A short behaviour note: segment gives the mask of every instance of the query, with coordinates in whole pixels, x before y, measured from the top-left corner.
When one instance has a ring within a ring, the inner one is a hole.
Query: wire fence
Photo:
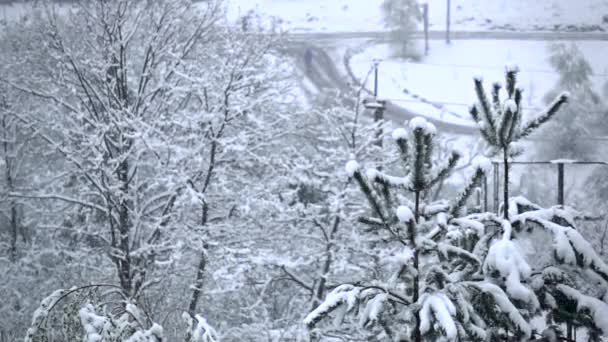
[[[602,161],[587,161],[553,160],[551,161],[516,161],[510,162],[510,194],[515,195],[520,194],[531,201],[544,207],[550,207],[556,205],[565,205],[587,208],[592,207],[592,203],[584,203],[590,199],[584,192],[590,175],[595,174],[599,167],[601,172],[608,172],[608,162]],[[503,162],[494,160],[492,178],[485,180],[482,191],[483,195],[483,206],[486,211],[491,210],[498,213],[501,206],[501,195],[504,188],[503,177]],[[601,212],[590,212],[591,215],[600,216]]]

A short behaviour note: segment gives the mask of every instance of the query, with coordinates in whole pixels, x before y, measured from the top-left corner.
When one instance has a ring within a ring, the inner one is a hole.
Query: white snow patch
[[[510,240],[511,230],[511,224],[507,221],[503,219],[503,224],[504,234],[502,239],[495,242],[490,248],[484,264],[484,274],[490,274],[493,270],[498,271],[501,276],[504,280],[507,292],[511,297],[533,304],[536,308],[539,305],[538,300],[532,291],[520,282],[530,277],[531,270],[522,253],[514,242]]]
[[[563,284],[557,284],[557,289],[571,299],[576,300],[577,304],[577,312],[585,309],[589,311],[596,326],[601,329],[604,334],[608,334],[608,304],[596,298],[584,295],[575,289]]]
[[[511,113],[515,113],[517,110],[517,106],[514,100],[509,99],[504,102],[504,111],[510,111]]]
[[[505,70],[508,72],[519,72],[520,70],[519,66],[517,64],[513,63],[509,63],[505,66]]]
[[[410,208],[406,206],[399,206],[396,211],[396,214],[400,222],[406,223],[409,222],[414,219],[414,215]]]
[[[345,167],[346,173],[350,176],[348,177],[353,177],[356,171],[357,172],[359,170],[359,166],[358,162],[354,160],[351,160],[346,163]]]
[[[423,334],[428,333],[433,325],[434,327],[437,324],[432,324],[432,321],[435,321],[443,332],[448,341],[455,341],[458,335],[456,325],[454,321],[454,317],[456,313],[456,308],[449,298],[444,293],[425,293],[420,297],[419,302],[421,308],[419,313],[420,321],[420,329]]]
[[[473,167],[477,169],[481,169],[485,174],[489,174],[492,170],[493,169],[493,165],[490,159],[487,158],[482,156],[478,156],[473,159],[472,163]]]
[[[406,130],[402,128],[396,128],[392,133],[392,138],[395,140],[403,139],[407,139],[408,134]]]
[[[368,168],[366,172],[366,177],[371,180],[375,179],[378,176],[379,172],[378,170],[373,168]]]
[[[409,121],[409,128],[412,130],[420,129],[424,131],[428,128],[427,127],[428,123],[426,119],[421,117],[415,117]]]
[[[567,159],[554,159],[556,160],[551,160],[550,163],[555,164],[571,164],[577,162],[577,160]]]

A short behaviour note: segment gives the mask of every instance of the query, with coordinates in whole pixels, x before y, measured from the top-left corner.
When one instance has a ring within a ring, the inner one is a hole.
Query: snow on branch
[[[414,219],[414,215],[410,208],[406,206],[399,206],[396,211],[396,214],[400,222],[407,223],[413,220]]]
[[[432,135],[436,134],[436,128],[432,123],[428,122],[425,118],[421,117],[414,117],[414,118],[410,120],[408,126],[412,131],[416,131],[419,130],[423,132],[424,134],[428,134]]]
[[[148,330],[135,332],[132,336],[128,338],[125,342],[164,342],[163,335],[163,329],[159,324],[154,323]],[[213,340],[207,341],[203,340],[200,342],[213,342]]]
[[[363,312],[360,317],[360,326],[365,327],[369,325],[373,324],[379,320],[380,314],[383,309],[385,303],[388,299],[388,294],[384,292],[375,296],[370,300],[367,303]]]
[[[479,187],[483,178],[485,174],[483,169],[479,167],[476,167],[472,175],[466,184],[463,190],[459,193],[451,206],[450,213],[452,216],[456,216],[464,206],[469,198],[474,192],[475,188]]]
[[[608,281],[608,266],[596,252],[591,245],[576,229],[555,223],[548,220],[548,213],[545,209],[540,211],[529,212],[518,215],[516,219],[521,222],[531,221],[537,224],[551,232],[553,236],[553,248],[555,252],[555,256],[560,262],[572,265],[578,265],[589,268],[601,276],[604,280]]]
[[[376,169],[371,168],[366,171],[366,177],[370,180],[387,186],[400,188],[409,189],[411,185],[410,179],[407,177],[402,177],[392,176],[385,173],[381,172]]]
[[[608,304],[596,298],[584,295],[574,288],[561,284],[556,285],[556,290],[558,291],[566,297],[572,300],[576,301],[577,306],[576,310],[580,313],[587,310],[593,321],[594,325],[601,330],[604,335],[608,335]]]
[[[496,285],[486,282],[461,282],[462,285],[475,288],[480,291],[492,297],[498,309],[505,314],[511,323],[525,338],[529,338],[531,335],[531,328],[527,322],[502,289]]]
[[[324,301],[315,309],[306,316],[303,322],[310,330],[322,319],[342,305],[346,305],[346,311],[350,311],[357,303],[360,290],[361,289],[350,284],[345,284],[337,287],[332,292],[328,293]]]
[[[509,222],[505,220],[503,222],[503,238],[493,244],[490,248],[484,264],[484,273],[490,276],[493,272],[497,271],[504,280],[507,292],[513,298],[532,304],[535,308],[539,307],[539,303],[534,293],[521,282],[531,276],[531,269],[521,252],[514,242],[510,240],[511,236],[511,226]]]
[[[345,168],[346,173],[350,176],[348,177],[353,177],[356,171],[357,172],[359,169],[359,165],[356,160],[351,160],[346,163]]]
[[[450,154],[446,163],[437,169],[431,177],[431,179],[428,184],[428,188],[440,182],[450,175],[461,157],[460,152],[453,150]]]
[[[187,342],[220,342],[219,336],[214,328],[210,325],[208,323],[206,319],[200,315],[196,315],[193,317],[189,314],[187,312],[183,312],[182,319],[186,322],[187,326],[188,335],[189,339],[187,337]]]
[[[422,334],[426,334],[430,331],[432,327],[437,327],[441,330],[448,341],[456,341],[458,336],[458,332],[455,321],[456,309],[451,300],[443,293],[425,293],[420,298],[418,302],[421,307],[419,314],[420,322],[420,330]]]
[[[565,103],[567,103],[570,96],[569,92],[563,92],[555,98],[553,101],[546,109],[535,115],[525,123],[522,125],[521,130],[517,138],[527,137],[530,134],[544,123],[551,119]]]
[[[84,342],[95,342],[102,341],[106,338],[108,333],[111,326],[110,322],[107,318],[102,316],[98,316],[95,312],[93,305],[89,303],[87,304],[79,310],[80,321],[85,332],[85,335],[83,339]]]
[[[491,139],[495,142],[495,139],[497,131],[495,120],[495,115],[494,111],[489,102],[485,91],[483,86],[483,82],[481,77],[475,77],[474,80],[475,90],[477,97],[482,116],[476,115],[478,119],[477,122],[483,123],[484,128]],[[473,113],[470,114],[474,115]]]

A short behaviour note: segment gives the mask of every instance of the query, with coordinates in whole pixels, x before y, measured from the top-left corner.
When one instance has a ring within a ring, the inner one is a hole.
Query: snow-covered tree
[[[506,83],[507,99],[501,103],[500,96],[501,85],[494,82],[491,102],[485,94],[481,78],[475,78],[475,89],[479,100],[469,111],[479,125],[481,136],[489,144],[488,155],[501,154],[504,168],[503,241],[493,243],[490,247],[488,258],[492,255],[492,250],[497,250],[499,258],[494,261],[487,259],[484,264],[492,267],[496,276],[502,276],[508,294],[518,301],[526,300],[535,303],[534,307],[545,313],[547,326],[553,326],[567,322],[566,338],[572,341],[575,327],[585,327],[590,340],[599,340],[599,335],[608,333],[608,326],[600,312],[608,312],[606,301],[606,265],[576,228],[575,219],[585,216],[570,208],[560,206],[544,209],[520,197],[509,199],[509,159],[521,152],[521,148],[514,143],[527,136],[554,116],[571,95],[567,92],[562,92],[540,113],[524,119],[521,106],[522,89],[516,86],[517,66],[508,66],[506,72]],[[534,293],[523,287],[510,285],[511,281],[519,282],[520,279],[526,279]],[[538,248],[544,241],[553,241],[553,247],[547,251],[546,247]],[[487,274],[492,274],[492,270],[487,270]],[[523,252],[526,258],[520,257]],[[564,85],[570,84],[564,80]]]
[[[356,161],[348,161],[345,169],[359,185],[371,208],[372,216],[359,217],[359,221],[369,226],[371,232],[380,236],[375,250],[387,271],[380,271],[381,279],[360,280],[354,277],[352,283],[339,285],[326,296],[325,300],[308,315],[303,322],[312,329],[325,317],[335,311],[337,324],[341,324],[349,311],[356,314],[358,321],[348,320],[350,328],[360,327],[368,329],[377,339],[410,340],[460,339],[484,340],[493,334],[492,324],[503,320],[508,327],[524,336],[531,334],[523,316],[509,300],[506,292],[496,285],[480,280],[484,270],[482,261],[488,252],[487,244],[495,230],[484,228],[483,219],[501,222],[492,215],[463,216],[467,200],[489,167],[488,160],[479,160],[459,196],[450,201],[425,202],[422,194],[449,175],[459,159],[459,153],[453,152],[448,160],[440,162],[433,158],[435,127],[419,117],[410,121],[409,132],[398,127],[392,134],[401,153],[401,166],[406,175],[401,177],[392,176],[376,169],[361,171]],[[488,303],[495,308],[492,316],[487,316]],[[517,278],[512,281],[513,287],[521,286]],[[477,300],[481,305],[474,305]]]
[[[407,340],[458,340],[491,341],[505,338],[523,340],[542,335],[562,335],[558,325],[567,319],[584,328],[591,340],[596,341],[608,328],[602,315],[608,308],[606,297],[606,266],[575,228],[574,221],[580,214],[571,209],[559,207],[544,209],[520,197],[511,199],[510,214],[508,220],[489,213],[463,215],[467,199],[490,166],[489,160],[481,159],[476,163],[469,182],[454,200],[429,203],[421,202],[421,192],[436,183],[439,178],[448,176],[457,158],[455,153],[451,161],[438,162],[431,158],[434,127],[420,118],[410,121],[410,132],[398,128],[393,134],[402,153],[405,177],[396,177],[372,168],[363,173],[356,161],[347,162],[346,170],[359,185],[371,208],[372,216],[360,217],[359,221],[370,226],[375,234],[379,234],[383,243],[377,245],[377,252],[385,266],[380,278],[364,279],[352,276],[352,282],[336,286],[303,321],[310,329],[315,328],[323,318],[334,313],[334,322],[342,332],[364,330],[376,339]],[[554,241],[550,249],[542,241]],[[533,324],[534,318],[539,318],[542,324]],[[409,192],[413,193],[413,200],[405,196]]]
[[[601,114],[602,110],[606,111],[606,107],[592,82],[593,70],[584,56],[575,44],[567,45],[562,43],[550,45],[549,61],[554,70],[560,75],[555,88],[546,94],[545,100],[548,104],[560,91],[567,90],[570,94],[570,104],[562,110],[563,113],[547,124],[545,129],[541,130],[538,135],[548,141],[540,141],[536,147],[538,155],[546,160],[557,159],[590,160],[597,156],[598,150],[598,143],[590,138],[594,136],[605,136],[608,132],[607,125],[602,125]],[[563,139],[564,136],[572,137],[569,139]]]
[[[24,342],[43,342],[55,340],[94,342],[161,342],[166,340],[163,327],[152,321],[150,315],[129,300],[120,287],[107,284],[93,284],[85,286],[57,290],[42,300],[39,306],[34,313],[31,324],[25,336]],[[200,314],[193,317],[184,312],[182,316],[183,320],[182,336],[186,342],[219,342],[218,334]]]
[[[381,5],[381,8],[385,27],[390,31],[391,43],[395,50],[395,54],[399,57],[405,58],[412,57],[414,47],[412,41],[411,36],[416,30],[421,15],[420,8],[417,0],[384,0]]]
[[[509,210],[509,159],[522,153],[522,146],[517,142],[528,136],[542,125],[551,119],[568,100],[569,96],[568,92],[559,93],[545,110],[527,117],[523,116],[522,99],[523,89],[517,86],[517,74],[520,68],[516,65],[506,66],[505,81],[506,98],[502,101],[501,96],[502,85],[498,82],[492,83],[491,97],[488,97],[484,88],[482,77],[478,76],[474,78],[475,91],[477,96],[477,102],[468,109],[473,119],[477,124],[483,139],[487,144],[488,148],[486,152],[489,156],[501,155],[503,166],[503,217],[508,220]]]
[[[184,305],[192,318],[201,313],[200,301],[219,298],[211,304],[219,308],[212,319],[236,320],[237,313],[221,317],[237,295],[213,288],[216,277],[210,280],[206,275],[225,266],[240,267],[231,243],[243,237],[244,220],[230,221],[248,214],[246,206],[256,198],[272,175],[267,160],[285,119],[285,91],[289,86],[283,58],[276,50],[281,37],[270,32],[246,34],[222,21],[221,3],[173,0],[160,2],[136,1],[85,2],[57,8],[50,5],[33,14],[38,20],[14,27],[15,38],[26,38],[9,51],[2,51],[10,62],[1,77],[3,83],[38,107],[16,106],[11,113],[42,140],[48,154],[57,157],[48,169],[41,168],[39,174],[49,171],[52,175],[32,184],[25,194],[40,208],[51,209],[43,230],[35,227],[45,247],[35,253],[48,261],[47,267],[36,264],[22,271],[20,281],[26,282],[25,274],[39,272],[46,277],[39,285],[56,288],[93,281],[118,282],[129,297],[152,315],[179,324],[181,315],[172,308]],[[64,278],[46,275],[64,265],[78,269]],[[250,24],[247,32],[261,29]],[[18,274],[11,286],[18,287]],[[210,309],[205,305],[206,318]]]

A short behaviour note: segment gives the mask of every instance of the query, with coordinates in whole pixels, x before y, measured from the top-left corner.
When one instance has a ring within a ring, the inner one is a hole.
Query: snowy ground
[[[544,0],[540,1],[520,0],[452,0],[452,30],[486,30],[490,29],[509,30],[576,30],[593,31],[608,30],[608,22],[603,22],[604,15],[608,15],[608,0]],[[329,32],[346,31],[372,31],[383,30],[380,8],[381,0],[230,0],[229,17],[234,18],[251,9],[255,9],[270,16],[281,18],[284,28],[293,31]],[[430,30],[444,30],[446,21],[446,0],[429,0]]]
[[[482,75],[488,86],[493,81],[504,81],[504,66],[508,63],[517,63],[520,67],[519,83],[525,90],[524,105],[530,109],[541,107],[544,94],[555,86],[558,77],[547,61],[548,51],[546,41],[472,40],[458,40],[447,46],[443,41],[431,41],[430,54],[419,63],[408,63],[398,59],[391,58],[388,45],[373,45],[353,57],[350,64],[355,75],[361,79],[367,74],[374,58],[382,59],[379,72],[379,95],[415,112],[458,124],[471,125],[466,108],[476,100],[473,90],[473,76]],[[605,59],[605,51],[608,51],[608,42],[600,41],[583,41],[575,43],[588,59],[595,73],[593,80],[598,89],[608,81],[608,63]],[[403,89],[408,89],[413,93],[432,102],[437,106],[442,105],[444,109],[439,109],[409,94],[404,94]],[[373,87],[370,81],[368,88]]]

